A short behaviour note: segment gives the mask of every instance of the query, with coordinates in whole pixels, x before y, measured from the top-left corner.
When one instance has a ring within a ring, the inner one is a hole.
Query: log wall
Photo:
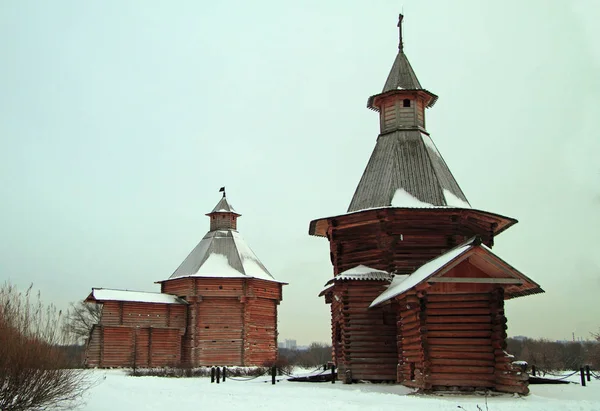
[[[282,283],[250,278],[195,278],[191,277],[165,281],[161,285],[161,291],[185,298],[189,304],[165,304],[118,301],[103,301],[103,311],[100,323],[93,329],[88,342],[87,365],[94,367],[168,366],[257,365],[276,362],[277,356],[277,307],[282,297]]]
[[[119,301],[107,301],[103,303],[102,314],[100,324],[105,326],[114,325],[118,325],[148,327],[170,327],[185,328],[186,305],[182,304],[168,304],[150,303]]]
[[[247,300],[245,310],[244,361],[244,365],[267,365],[275,363],[278,351],[277,342],[277,307],[278,301],[273,299],[259,298],[251,298]]]
[[[502,217],[496,218],[476,210],[430,210],[424,209],[412,210],[389,208],[384,208],[339,216],[328,220],[328,228],[326,234],[330,243],[330,256],[335,275],[360,264],[374,268],[401,274],[409,274],[425,263],[477,234],[487,246],[493,246],[493,238],[501,223],[503,228],[511,222]]]
[[[169,292],[179,290],[190,293],[182,295],[190,304],[188,310],[187,331],[184,337],[182,359],[184,364],[195,366],[218,365],[261,365],[275,362],[277,358],[277,307],[282,297],[282,284],[271,281],[249,278],[199,278],[191,278],[189,284],[179,280],[171,286],[170,281],[163,283],[163,290]]]
[[[494,350],[495,366],[495,387],[496,391],[524,394],[529,394],[528,381],[528,375],[522,368],[511,365],[514,357],[505,351],[507,346],[506,339],[507,320],[504,314],[504,289],[498,288],[491,293],[491,302],[490,311],[492,327],[492,333],[491,337]]]
[[[243,339],[243,305],[239,298],[231,297],[205,297],[197,305],[197,314],[196,337],[192,349],[195,353],[195,366],[226,365],[243,365],[242,345]]]
[[[181,363],[181,339],[183,331],[178,328],[156,328],[152,327],[142,328],[127,326],[112,326],[96,325],[93,330],[88,345],[86,363],[87,367],[154,367],[177,366]]]
[[[384,291],[388,282],[376,281],[345,281],[334,284],[332,303],[332,344],[334,348],[334,359],[338,368],[338,379],[382,381],[394,381],[396,377],[396,371],[397,361],[395,311],[390,311],[385,308],[368,308],[374,298]]]
[[[489,285],[470,285],[472,290],[479,287],[484,291],[451,294],[443,293],[413,293],[398,299],[398,370],[397,381],[405,385],[426,390],[470,389],[477,388],[493,389],[502,392],[528,393],[527,374],[511,364],[513,358],[506,353],[506,320],[503,309],[504,301],[502,287],[489,291]]]
[[[427,375],[429,363],[427,361],[428,349],[426,335],[426,323],[425,300],[416,296],[413,292],[399,300],[398,308],[397,323],[397,370],[396,381],[408,386],[416,388],[426,388],[425,376]]]
[[[428,294],[426,304],[427,341],[429,350],[430,368],[426,388],[466,387],[493,388],[495,380],[495,364],[494,349],[492,345],[491,298],[490,293],[474,293],[472,294]]]

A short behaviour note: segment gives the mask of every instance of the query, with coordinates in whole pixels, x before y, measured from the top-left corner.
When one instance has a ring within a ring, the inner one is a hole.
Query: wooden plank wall
[[[87,367],[97,367],[100,365],[101,345],[101,327],[96,324],[92,328],[86,344],[86,358],[85,363]]]
[[[125,325],[147,327],[170,327],[185,328],[186,304],[170,304],[148,303],[120,301],[107,301],[103,303],[102,316],[100,322],[101,325]]]
[[[165,281],[161,283],[161,293],[165,293],[174,295],[179,296],[186,296],[195,295],[194,286],[195,279],[191,277],[187,277],[185,278],[181,278]]]
[[[181,364],[181,344],[182,330],[175,328],[141,328],[125,326],[98,326],[99,351],[90,351],[88,355],[94,354],[94,358],[88,357],[87,367],[154,367],[177,366]]]
[[[272,364],[276,362],[277,358],[277,300],[262,298],[251,298],[246,301],[245,312],[244,361],[245,366],[255,365],[259,366]]]
[[[190,305],[145,303],[118,301],[104,301],[103,314],[99,325],[92,334],[88,346],[88,366],[108,367],[138,366],[219,365],[259,365],[275,362],[277,358],[277,306],[281,299],[282,287],[280,283],[256,279],[206,278],[186,278],[166,281],[161,286],[162,291],[185,297]]]
[[[100,323],[93,328],[88,344],[86,365],[91,367],[174,366],[179,365],[181,361],[181,338],[185,330],[185,323],[187,306],[183,304],[169,304],[147,303],[120,301],[106,301],[103,308]]]
[[[343,307],[342,312],[343,320],[339,321],[339,314],[333,318],[332,329],[341,326],[341,338],[343,347],[340,352],[336,352],[336,357],[342,369],[338,375],[338,379],[345,379],[347,370],[350,370],[352,380],[392,381],[396,379],[397,356],[396,341],[396,312],[386,312],[380,307],[369,309],[371,303],[385,288],[386,283],[379,281],[345,281],[337,283],[334,288],[334,299],[339,298]],[[337,345],[334,336],[333,345]]]
[[[196,293],[194,297],[187,297],[190,303],[190,312],[189,329],[184,342],[184,359],[195,366],[206,365],[262,365],[268,362],[274,362],[277,357],[277,306],[281,298],[281,283],[256,279],[196,278],[194,286]]]
[[[243,306],[239,298],[231,297],[204,297],[198,305],[196,336],[193,349],[197,352],[195,366],[224,365],[243,365],[242,358],[243,324]]]

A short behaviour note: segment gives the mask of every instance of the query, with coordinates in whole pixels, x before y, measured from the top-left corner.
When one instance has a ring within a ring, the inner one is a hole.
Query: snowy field
[[[294,411],[339,410],[349,411],[380,410],[420,410],[431,411],[463,409],[467,411],[477,411],[477,406],[486,411],[484,395],[411,395],[412,390],[398,385],[366,384],[344,385],[340,383],[306,383],[282,381],[273,386],[269,378],[263,377],[249,381],[234,381],[228,379],[226,383],[210,384],[210,378],[185,378],[131,377],[121,370],[94,370],[89,372],[94,384],[85,397],[84,402],[77,410],[96,411],[120,411],[190,409],[213,409],[221,411],[262,410]],[[530,385],[531,393],[528,397],[501,395],[486,398],[489,411],[526,411],[557,410],[600,411],[600,380],[592,380],[585,388],[578,384],[560,385]],[[578,382],[580,376],[576,375],[569,380]]]

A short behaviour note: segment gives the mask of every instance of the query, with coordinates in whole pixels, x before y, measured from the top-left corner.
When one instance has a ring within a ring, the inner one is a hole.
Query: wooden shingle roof
[[[229,278],[254,278],[277,282],[247,244],[239,232],[235,229],[236,225],[225,219],[221,221],[214,213],[219,213],[240,216],[233,208],[224,195],[211,212],[207,214],[211,219],[211,229],[202,239],[167,280],[186,277]],[[216,217],[217,224],[212,223]]]
[[[404,52],[400,51],[397,55],[391,69],[382,91],[384,93],[393,90],[401,89],[414,90],[422,89],[421,85]]]
[[[234,278],[255,278],[272,281],[276,281],[270,273],[246,243],[240,234],[234,230],[210,230],[169,278],[170,279],[189,277]]]
[[[429,135],[422,131],[414,130],[398,130],[378,136],[376,145],[348,208],[348,212],[366,209],[391,206],[398,207],[447,207],[470,208],[468,201]]]
[[[225,196],[224,195],[214,208],[209,214],[216,213],[233,213],[239,216],[240,216],[240,214],[236,212]]]

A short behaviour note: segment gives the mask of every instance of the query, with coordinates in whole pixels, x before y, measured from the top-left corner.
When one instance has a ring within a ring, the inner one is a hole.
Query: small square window
[[[404,99],[403,102],[403,107],[411,107],[411,100],[409,99]]]

